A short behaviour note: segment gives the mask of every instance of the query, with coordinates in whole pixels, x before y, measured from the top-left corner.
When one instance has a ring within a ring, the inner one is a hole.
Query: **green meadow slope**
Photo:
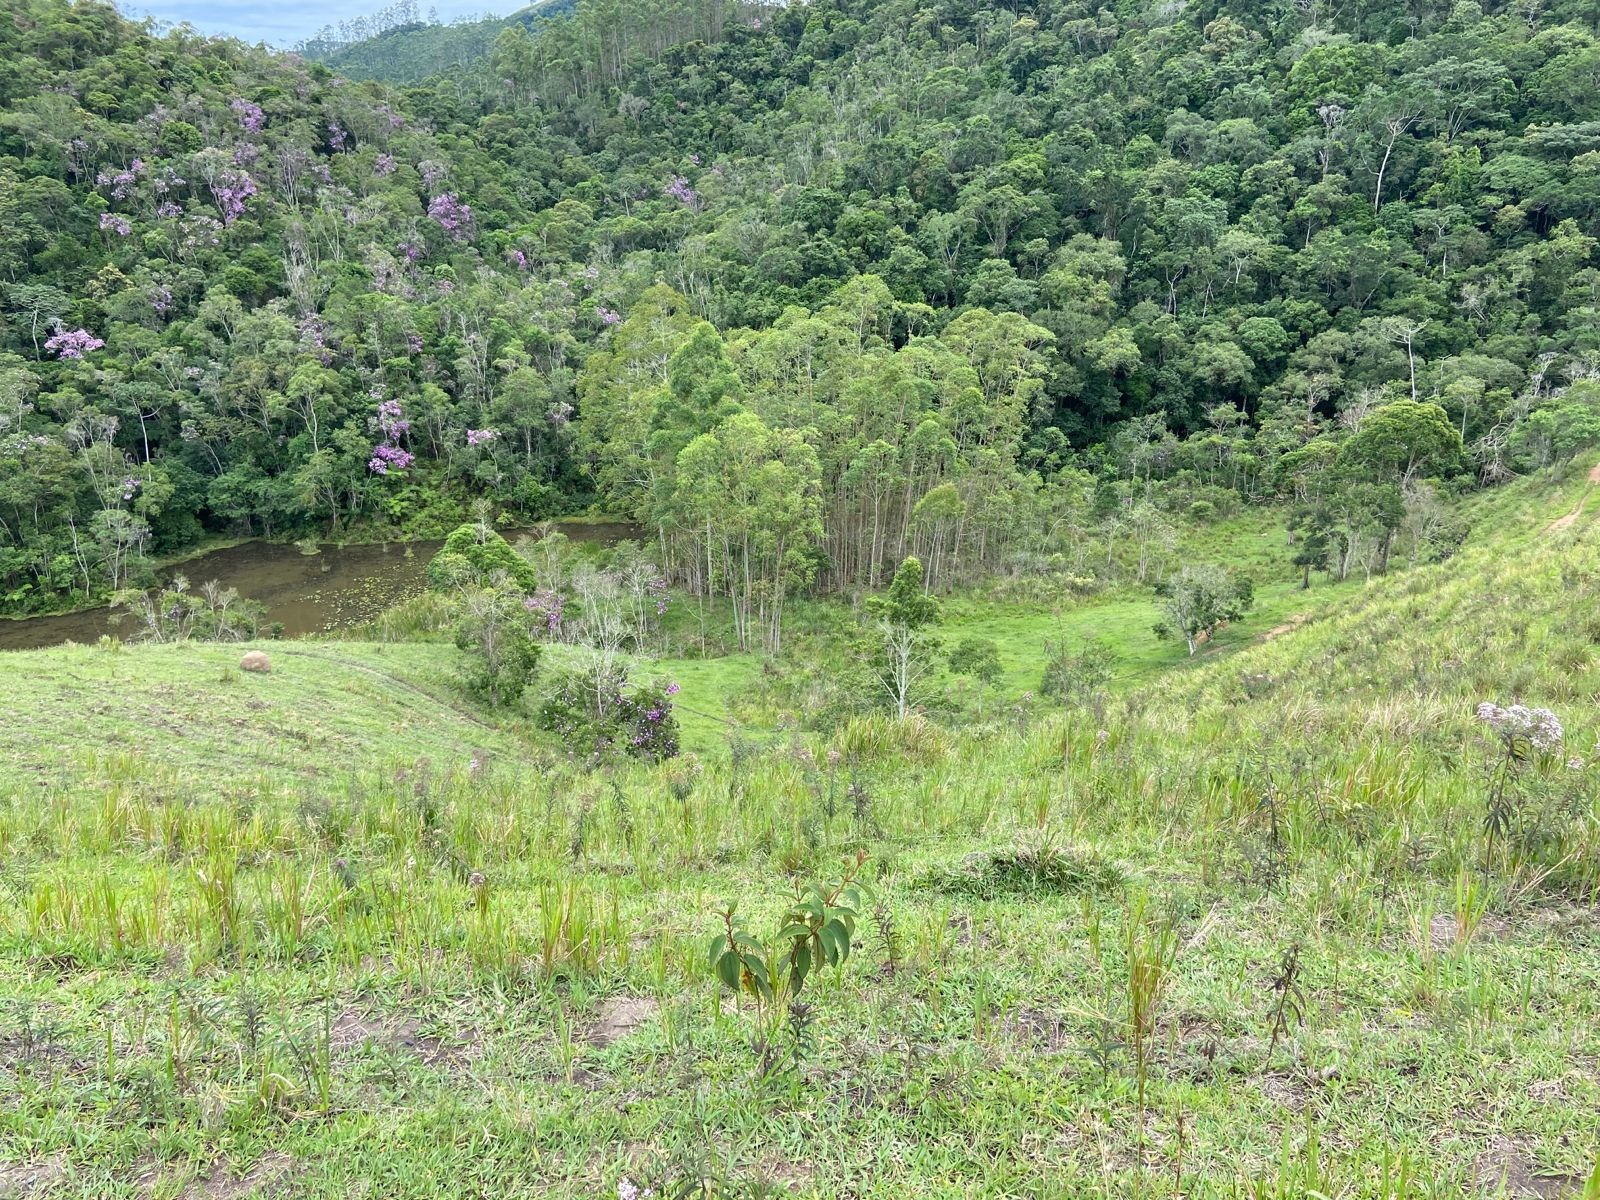
[[[1411,1197],[1600,1195],[1600,770],[1596,756],[1600,499],[1581,472],[1524,481],[1475,500],[1467,545],[1451,560],[1347,588],[1285,591],[1190,662],[1168,646],[1099,708],[1021,716],[1011,704],[981,733],[863,717],[826,736],[786,733],[769,748],[589,774],[458,700],[449,647],[322,642],[277,647],[270,677],[239,675],[233,650],[72,648],[6,657],[0,828],[0,1195],[597,1196],[653,1185],[658,1195],[983,1196]],[[749,998],[734,1004],[707,971],[706,947],[730,902],[754,934],[770,936],[796,881],[831,879],[860,854],[869,892],[844,969],[818,971],[762,1042]],[[1504,769],[1474,707],[1481,701],[1549,706],[1566,725],[1562,748]],[[709,712],[743,667],[723,662],[683,695]],[[1492,838],[1485,825],[1497,777],[1510,813]],[[1058,619],[1107,624],[1095,603]]]

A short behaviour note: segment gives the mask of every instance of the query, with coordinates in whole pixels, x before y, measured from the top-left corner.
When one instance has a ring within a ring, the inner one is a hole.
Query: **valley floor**
[[[1600,763],[1595,759],[1600,536],[1583,472],[1479,498],[1468,544],[1450,561],[1336,589],[1263,588],[1260,611],[1195,657],[1147,638],[1152,613],[1116,602],[1050,611],[954,604],[948,631],[999,640],[1010,668],[993,719],[972,732],[862,716],[824,735],[759,724],[749,747],[726,748],[726,723],[762,672],[755,658],[661,663],[682,684],[691,757],[587,774],[536,738],[462,700],[446,645],[310,642],[270,646],[271,675],[241,674],[235,647],[65,648],[0,661],[0,937],[0,1195],[108,1197],[583,1196],[677,1195],[1399,1197],[1600,1194]],[[836,878],[860,857],[866,893],[843,969],[819,969],[761,1042],[756,1008],[717,983],[706,954],[730,904],[752,933],[770,939],[796,887]],[[1035,680],[1029,649],[1060,628],[1118,642],[1121,684],[1099,711],[1016,708]],[[1509,762],[1474,710],[1481,701],[1550,707],[1566,725],[1560,751]]]

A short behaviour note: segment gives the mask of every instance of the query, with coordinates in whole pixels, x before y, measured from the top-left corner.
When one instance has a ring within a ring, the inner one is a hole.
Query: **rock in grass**
[[[266,674],[271,672],[272,668],[270,659],[266,653],[258,650],[253,650],[244,654],[240,661],[240,669],[244,671]]]

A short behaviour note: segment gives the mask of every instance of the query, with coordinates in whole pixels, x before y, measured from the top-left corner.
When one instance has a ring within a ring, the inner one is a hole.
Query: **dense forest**
[[[16,0],[0,27],[0,603],[16,612],[79,603],[148,576],[149,562],[220,534],[345,537],[444,530],[484,500],[509,523],[593,507],[647,524],[676,582],[729,594],[745,640],[774,644],[786,594],[883,585],[907,551],[922,556],[935,589],[996,571],[1086,573],[1089,545],[1120,545],[1140,573],[1174,510],[1198,517],[1269,498],[1290,501],[1305,572],[1382,571],[1392,553],[1447,554],[1453,537],[1437,493],[1508,478],[1600,440],[1600,14],[1585,0],[1490,3],[1037,3],[999,9],[965,0],[826,0],[785,7],[706,0],[581,0],[571,17],[503,31],[488,58],[407,90],[347,80],[306,58],[129,23],[104,3]]]

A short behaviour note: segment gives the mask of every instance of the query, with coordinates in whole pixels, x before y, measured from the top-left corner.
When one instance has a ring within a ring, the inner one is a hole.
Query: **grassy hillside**
[[[1002,718],[981,734],[861,718],[825,737],[788,733],[768,751],[585,775],[456,702],[447,647],[304,644],[277,648],[271,677],[237,676],[232,651],[71,649],[8,657],[0,697],[17,718],[4,730],[0,838],[0,1189],[72,1196],[357,1195],[628,1196],[624,1183],[671,1194],[759,1195],[1420,1197],[1600,1195],[1600,908],[1600,772],[1596,752],[1600,503],[1578,473],[1520,483],[1477,501],[1468,545],[1449,561],[1347,589],[1269,595],[1266,612],[1186,662],[1169,646],[1101,710]],[[860,852],[869,892],[845,969],[817,971],[763,1046],[749,998],[735,1005],[708,974],[705,948],[731,902],[755,934],[770,936],[794,882],[834,878]],[[1473,710],[1483,700],[1550,706],[1567,726],[1561,749],[1509,766]],[[1484,826],[1495,778],[1513,811],[1492,840]],[[1125,615],[1127,646],[1145,645],[1148,613]],[[707,665],[708,690],[743,667]],[[1004,634],[1004,616],[956,615]]]

